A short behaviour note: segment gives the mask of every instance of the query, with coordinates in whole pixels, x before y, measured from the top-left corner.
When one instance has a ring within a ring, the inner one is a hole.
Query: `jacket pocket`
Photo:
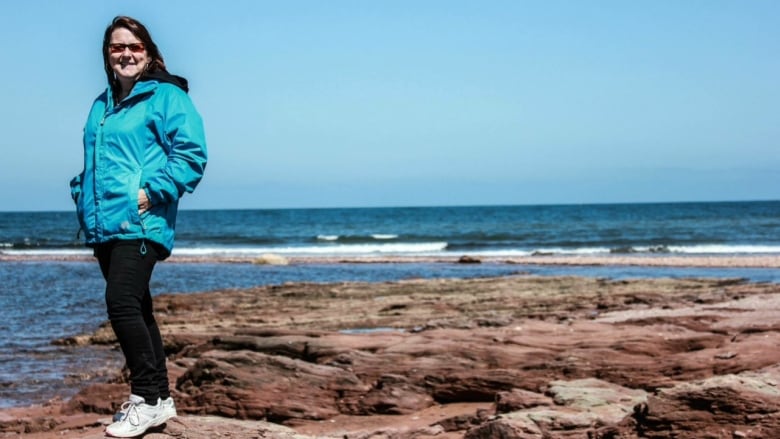
[[[140,169],[138,171],[107,173],[103,176],[103,186],[108,189],[103,193],[98,210],[103,228],[103,240],[122,237],[139,237],[141,233],[140,219],[137,210],[137,189],[140,179]]]

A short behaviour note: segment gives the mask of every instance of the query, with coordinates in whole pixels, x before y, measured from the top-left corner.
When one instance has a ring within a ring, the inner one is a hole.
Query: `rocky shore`
[[[391,283],[295,284],[156,297],[156,310],[165,335],[173,387],[180,417],[144,437],[151,439],[176,438],[350,438],[768,438],[780,436],[780,285],[747,283],[741,280],[671,279],[617,281],[591,278],[513,276],[465,280],[409,280]],[[103,424],[127,395],[128,387],[120,374],[110,382],[87,387],[69,401],[54,401],[44,406],[0,411],[0,437],[51,438],[102,438]],[[111,330],[106,325],[95,333],[71,337],[58,342],[75,345],[92,344],[113,346]]]

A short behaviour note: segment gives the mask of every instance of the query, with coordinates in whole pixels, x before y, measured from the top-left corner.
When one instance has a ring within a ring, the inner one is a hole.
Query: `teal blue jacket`
[[[179,200],[185,192],[192,192],[202,178],[207,160],[207,151],[202,120],[186,92],[186,81],[178,85],[176,76],[169,82],[157,79],[139,80],[126,98],[114,106],[110,88],[94,101],[84,129],[84,170],[70,181],[71,191],[81,228],[85,235],[86,245],[91,247],[108,241],[139,239],[150,240],[163,246],[167,251],[163,258],[173,249],[175,225]],[[144,189],[153,207],[138,215],[138,189]]]

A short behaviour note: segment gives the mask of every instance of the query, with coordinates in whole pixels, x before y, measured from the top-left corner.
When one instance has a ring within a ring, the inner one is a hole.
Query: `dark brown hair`
[[[106,30],[104,36],[102,51],[103,51],[104,66],[107,76],[114,98],[118,97],[121,91],[121,86],[115,75],[110,63],[109,45],[111,41],[111,36],[114,31],[119,28],[126,28],[137,38],[143,43],[149,59],[145,72],[152,73],[159,71],[166,71],[166,68],[163,57],[145,26],[137,20],[127,16],[116,16]]]

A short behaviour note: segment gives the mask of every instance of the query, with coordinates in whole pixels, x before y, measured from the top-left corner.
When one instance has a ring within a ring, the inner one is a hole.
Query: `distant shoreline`
[[[780,198],[766,198],[706,200],[662,200],[640,201],[597,201],[577,202],[571,201],[523,203],[503,203],[499,202],[493,203],[414,204],[355,206],[302,206],[250,207],[181,207],[178,212],[205,212],[228,211],[239,212],[256,211],[345,210],[372,210],[391,209],[450,208],[539,207],[619,206],[628,205],[668,205],[697,204],[736,204],[759,203],[775,203],[780,202]],[[33,213],[73,215],[74,219],[76,214],[74,208],[59,208],[55,209],[24,209],[0,210],[0,214],[28,214]]]
[[[622,266],[728,268],[780,268],[780,255],[599,255],[575,256],[543,255],[512,257],[495,257],[471,256],[465,253],[461,255],[441,256],[391,256],[387,255],[375,256],[288,256],[273,255],[291,264],[392,263],[456,263],[465,257],[471,258],[471,263],[484,263],[573,266]],[[263,263],[264,256],[232,256],[226,255],[204,256],[179,256],[173,255],[165,262],[172,263]],[[9,255],[0,253],[0,262],[40,261],[75,262],[95,261],[91,255]]]

